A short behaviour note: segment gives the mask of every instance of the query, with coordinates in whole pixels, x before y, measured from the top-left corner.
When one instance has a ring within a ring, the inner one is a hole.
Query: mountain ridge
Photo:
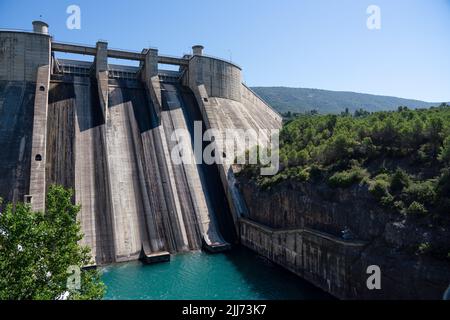
[[[406,106],[410,108],[427,108],[440,105],[443,102],[430,102],[414,99],[403,98],[392,96],[353,92],[354,91],[339,91],[311,88],[299,88],[279,86],[255,86],[250,88],[254,91],[278,112],[283,113],[289,112],[294,113],[304,113],[312,110],[316,110],[320,113],[339,113],[345,111],[346,107],[352,114],[355,110],[362,109],[372,112],[387,110],[395,110],[400,106]]]

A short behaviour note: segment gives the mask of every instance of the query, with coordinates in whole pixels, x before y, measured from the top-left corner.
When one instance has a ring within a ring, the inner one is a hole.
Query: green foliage
[[[424,215],[428,213],[427,209],[424,206],[424,205],[414,200],[406,210],[406,213],[409,215]]]
[[[349,170],[334,173],[328,180],[329,185],[333,187],[348,187],[356,183],[358,183],[369,176],[368,171],[359,167],[354,167]]]
[[[445,104],[435,108],[414,110],[401,106],[397,111],[368,113],[358,109],[353,117],[349,110],[342,115],[303,114],[296,117],[284,125],[280,133],[280,171],[276,176],[261,178],[254,166],[247,165],[243,169],[262,186],[271,187],[286,180],[307,181],[313,183],[327,182],[330,186],[344,188],[360,182],[367,183],[370,192],[381,204],[399,212],[429,212],[442,217],[450,217],[450,175],[448,167],[450,163],[450,107]]]
[[[69,266],[76,266],[80,268],[91,263],[89,248],[83,247],[78,243],[82,238],[80,226],[76,219],[80,207],[72,204],[72,192],[59,186],[51,186],[47,195],[46,204],[46,212],[33,212],[28,204],[19,203],[14,207],[10,203],[0,215],[0,299],[40,299],[51,300],[56,299],[66,292],[70,293],[68,299],[101,299],[104,293],[104,286],[99,279],[97,270],[81,271],[81,290],[67,288],[68,270]]]
[[[436,188],[436,206],[438,209],[439,213],[448,217],[450,216],[450,168],[445,168],[439,177]]]
[[[440,150],[440,152],[438,158],[439,160],[448,164],[450,163],[450,136],[448,136],[444,141],[443,145]]]
[[[437,194],[436,193],[436,187],[434,182],[427,180],[428,181],[423,181],[411,183],[403,192],[408,196],[408,199],[417,200],[421,203],[432,205],[435,203]]]
[[[312,109],[317,110],[322,114],[331,113],[339,114],[347,108],[352,113],[361,108],[363,108],[368,111],[373,112],[384,110],[397,110],[398,106],[408,106],[409,108],[428,107],[433,105],[426,102],[385,96],[364,94],[352,92],[339,92],[319,89],[299,88],[277,87],[253,87],[252,89],[279,112],[304,113]]]
[[[400,192],[405,188],[409,187],[410,183],[411,185],[411,180],[409,176],[405,171],[401,169],[397,169],[393,175],[391,179],[390,188],[392,192]]]
[[[356,110],[355,109],[354,116],[355,117],[364,117],[370,115],[370,112],[365,110],[361,108]]]
[[[382,198],[390,195],[389,190],[389,188],[390,184],[388,180],[389,176],[385,174],[381,174],[377,176],[376,175],[375,179],[369,182],[369,191],[372,195],[378,199],[382,199]]]
[[[430,243],[428,242],[423,242],[425,243],[420,243],[417,249],[417,254],[421,255],[429,253],[432,249],[432,247]]]
[[[322,161],[325,165],[330,164],[341,161],[345,161],[349,159],[353,155],[354,149],[356,145],[356,141],[350,136],[346,134],[342,133],[336,135],[330,140],[326,143],[323,152],[323,159],[320,155],[318,158],[323,160]]]
[[[380,203],[382,206],[389,207],[395,207],[395,203],[397,203],[393,200],[395,200],[394,196],[390,195],[392,194],[388,194],[380,198]]]

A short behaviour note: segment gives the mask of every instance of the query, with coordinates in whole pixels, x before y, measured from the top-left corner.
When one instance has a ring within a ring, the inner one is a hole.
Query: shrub
[[[309,167],[309,175],[312,180],[317,180],[321,178],[322,176],[322,169],[317,165],[314,164]]]
[[[375,156],[376,154],[376,147],[373,143],[371,138],[369,137],[365,137],[362,141],[362,142],[359,148],[359,152],[363,155],[369,158],[371,158]]]
[[[300,181],[308,181],[310,176],[309,172],[307,168],[303,169],[299,168],[297,171],[297,174],[294,176]]]
[[[436,202],[439,214],[445,214],[448,216],[450,212],[450,169],[446,167],[442,172],[438,180],[436,190],[437,195],[436,196]]]
[[[411,180],[409,176],[405,171],[401,169],[397,169],[394,174],[393,174],[391,179],[390,190],[393,192],[400,192],[405,188],[409,186],[411,182]]]
[[[413,201],[408,208],[407,207],[406,213],[410,215],[424,215],[428,213],[428,212],[424,205],[416,201]]]
[[[431,205],[435,202],[436,198],[436,194],[435,187],[432,181],[427,180],[429,181],[411,183],[409,187],[404,190],[405,194],[407,194],[408,198],[411,199],[418,200],[419,202]]]
[[[439,160],[445,163],[450,163],[450,136],[449,136],[444,140],[443,147],[441,147],[438,159]]]
[[[326,144],[324,152],[324,163],[329,164],[340,161],[348,159],[352,155],[354,151],[354,147],[356,144],[355,140],[347,135],[349,134],[340,133],[333,138]]]
[[[400,212],[401,212],[405,209],[405,205],[404,205],[403,201],[399,200],[400,201],[394,201],[393,206],[393,208]]]
[[[417,254],[426,254],[430,252],[432,248],[431,244],[428,242],[423,242],[425,243],[420,243],[417,250]]]
[[[257,183],[262,189],[269,189],[273,186],[285,180],[286,180],[287,176],[285,173],[279,173],[270,177],[264,177],[258,180]]]
[[[390,194],[388,194],[380,198],[380,204],[386,207],[394,207],[394,197]]]
[[[437,187],[437,192],[440,197],[449,197],[450,195],[450,168],[447,168],[443,169],[441,174],[438,180]]]
[[[378,175],[376,178],[369,183],[369,192],[378,199],[380,199],[390,194],[388,188],[389,190],[389,182],[383,179],[377,179]]]
[[[366,170],[359,167],[354,167],[349,170],[334,173],[328,180],[329,185],[333,187],[348,187],[356,183],[358,183],[368,176],[368,174]]]

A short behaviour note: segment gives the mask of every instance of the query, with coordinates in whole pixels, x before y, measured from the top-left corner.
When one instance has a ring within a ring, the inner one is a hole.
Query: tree
[[[370,112],[367,111],[361,108],[354,111],[354,117],[364,117],[370,115]]]
[[[427,125],[428,137],[430,141],[431,151],[433,158],[436,156],[441,146],[443,135],[443,133],[444,123],[442,119],[437,117],[432,117],[428,123]]]
[[[438,158],[441,161],[446,163],[450,163],[450,136],[449,136],[444,140],[443,147],[441,147],[440,152]]]
[[[341,112],[341,116],[349,116],[350,115],[349,108],[345,108],[345,111]]]
[[[60,298],[64,294],[70,299],[101,299],[104,293],[104,285],[100,280],[98,270],[82,270],[80,274],[81,289],[67,287],[67,282],[69,275],[68,270],[81,268],[92,263],[89,248],[81,246],[79,242],[82,238],[81,227],[75,218],[81,207],[72,204],[71,199],[73,194],[71,190],[66,190],[60,186],[51,186],[47,195],[47,205],[45,213],[32,211],[29,204],[18,203],[14,206],[9,203],[0,215],[0,299],[43,299],[47,300]]]
[[[405,188],[409,187],[410,183],[411,185],[411,180],[409,176],[405,171],[401,169],[397,169],[393,175],[391,179],[391,186],[390,184],[391,191],[396,192],[400,192]]]

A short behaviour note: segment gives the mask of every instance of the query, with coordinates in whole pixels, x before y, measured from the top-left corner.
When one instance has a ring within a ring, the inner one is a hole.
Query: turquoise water
[[[244,248],[236,248],[229,252],[220,254],[210,254],[202,252],[195,252],[173,255],[170,262],[151,265],[144,265],[139,262],[124,263],[112,265],[102,268],[102,279],[107,286],[106,299],[239,299],[329,299],[330,296],[289,272]]]

